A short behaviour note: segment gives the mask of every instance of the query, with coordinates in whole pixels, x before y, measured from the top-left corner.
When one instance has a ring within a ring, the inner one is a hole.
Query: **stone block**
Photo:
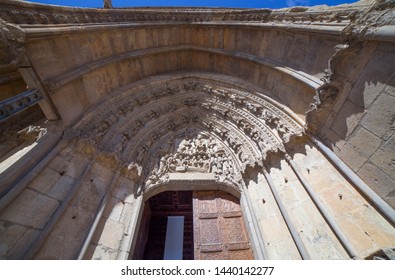
[[[106,213],[103,214],[103,216],[107,218],[116,222],[119,222],[124,208],[125,202],[121,201],[120,200],[115,198],[111,198],[109,202],[109,209],[106,209]]]
[[[348,189],[344,187],[340,184],[336,184],[336,186],[328,190],[323,189],[319,195],[321,201],[322,201],[329,212],[335,219],[341,218],[345,213],[351,213],[362,207],[365,201],[357,194],[352,192]]]
[[[304,67],[304,63],[307,55],[308,55],[309,51],[310,36],[301,34],[295,34],[290,50],[286,56],[287,58],[286,62],[290,65],[294,66],[298,70]]]
[[[299,253],[294,243],[290,243],[290,239],[284,239],[282,240],[274,242],[276,243],[270,242],[271,243],[266,243],[266,247],[269,258],[269,259],[274,260],[301,260],[300,254]]]
[[[363,155],[367,158],[369,158],[380,146],[382,142],[382,140],[369,131],[362,127],[359,127],[350,137],[348,143],[347,141],[346,146],[349,145],[354,149]]]
[[[279,97],[284,101],[283,105],[289,106],[291,101],[292,93],[293,95],[293,90],[291,88],[284,84],[283,83],[280,87]],[[281,82],[284,83],[284,81]]]
[[[33,190],[29,189],[25,189],[0,215],[0,219],[39,229],[43,229],[45,225],[49,219],[53,214],[59,205],[59,202],[56,200],[48,197]]]
[[[370,159],[373,164],[374,164],[381,170],[394,180],[395,180],[395,134],[390,138],[374,153]]]
[[[115,250],[102,245],[96,245],[94,249],[93,255],[91,259],[96,260],[116,260],[119,252],[118,250]]]
[[[346,143],[347,142],[343,139],[332,130],[325,127],[323,127],[320,132],[320,133],[328,147],[332,148],[333,149],[335,145],[338,149],[342,149],[343,147]]]
[[[365,112],[363,108],[357,106],[353,103],[346,101],[343,106],[333,124],[331,128],[334,132],[344,139],[346,139],[354,130],[359,124]]]
[[[36,190],[39,192],[44,193],[48,193],[51,188],[57,183],[62,176],[60,175],[58,171],[52,169],[47,167],[42,170],[37,177],[33,180],[31,184],[29,184],[29,188]]]
[[[29,54],[29,60],[36,65],[41,65],[36,70],[40,77],[46,78],[66,71],[67,67],[63,63],[62,59],[59,59],[59,54],[52,40],[46,40],[45,43],[40,40],[38,41],[32,41],[28,43],[26,47]],[[53,66],[56,65],[56,67]]]
[[[59,152],[58,155],[59,156],[62,158],[64,158],[70,154],[73,151],[72,147],[68,146],[66,147]]]
[[[36,259],[74,259],[77,257],[83,241],[88,231],[90,225],[92,221],[93,215],[85,212],[77,207],[68,207],[59,220],[45,241],[43,245],[35,256]]]
[[[9,252],[9,254],[10,258],[14,259],[20,257],[25,252],[28,247],[32,242],[32,241],[36,239],[40,233],[40,231],[35,229],[29,228],[28,228],[22,236]]]
[[[364,108],[368,108],[377,97],[383,90],[385,88],[385,84],[378,82],[375,83],[371,81],[367,81],[364,79],[360,79],[352,89],[348,98],[354,103],[359,105]],[[373,73],[368,73],[371,74]]]
[[[364,128],[360,126],[350,137],[348,142],[344,145],[339,154],[340,157],[344,160],[346,164],[356,172],[359,170],[359,169],[376,150],[381,146],[382,140],[378,137]]]
[[[270,256],[270,259],[300,259],[299,254],[296,247],[286,226],[282,219],[278,219],[272,217],[260,220],[260,225],[268,255]],[[270,224],[272,226],[267,226]]]
[[[395,128],[395,110],[394,112],[395,104],[395,97],[385,94],[381,94],[377,99],[370,107],[367,113],[362,120],[362,125],[369,130],[385,140],[386,140],[392,135]]]
[[[65,172],[70,164],[68,160],[66,160],[62,157],[58,155],[54,157],[48,165],[48,167],[49,167],[54,170],[58,172],[59,173],[65,173]]]
[[[66,259],[63,252],[65,247],[65,245],[67,242],[66,237],[62,236],[55,235],[51,233],[47,238],[45,243],[36,254],[35,253],[34,259],[39,260],[57,260]],[[67,245],[70,246],[70,244]]]
[[[119,247],[124,234],[124,226],[121,224],[111,220],[106,220],[102,233],[98,242],[99,245],[102,245],[112,249],[117,250]]]
[[[75,34],[73,37],[72,43],[70,45],[71,49],[70,50],[72,53],[74,58],[76,58],[74,61],[76,65],[82,65],[86,63],[88,63],[94,60],[91,48],[92,46],[91,42],[88,37],[88,36],[80,34]]]
[[[119,221],[120,221],[120,223],[124,225],[126,231],[126,228],[132,220],[133,217],[138,214],[140,210],[136,204],[126,203],[125,202],[122,214]]]
[[[389,81],[388,81],[384,90],[384,93],[388,94],[395,97],[395,71],[394,73],[391,77]]]
[[[0,221],[0,259],[6,259],[9,257],[9,253],[16,244],[18,241],[24,234],[27,230],[27,227],[15,224],[11,222],[7,221]]]
[[[332,126],[335,121],[337,117],[337,113],[333,111],[331,111],[328,115],[323,128],[328,128]]]
[[[357,257],[362,258],[367,255],[371,251],[374,246],[372,242],[364,232],[358,224],[358,222],[353,215],[347,214],[337,220],[337,225],[341,228],[343,233],[348,237],[349,241],[358,253]]]
[[[309,252],[312,259],[329,260],[338,260],[349,259],[349,256],[326,224],[325,226],[321,225],[322,226],[317,226],[315,231],[309,237],[312,246],[309,248]]]
[[[316,46],[316,50],[311,52],[314,52],[315,54],[314,66],[311,73],[315,76],[319,78],[323,77],[323,72],[328,66],[328,62],[331,57],[334,53],[334,49],[338,41],[333,40],[332,42],[329,38],[326,40],[321,40],[318,38],[313,38],[311,44],[312,45]]]
[[[342,108],[348,97],[350,92],[352,89],[353,84],[349,82],[346,82],[343,86],[341,90],[338,95],[332,108],[332,112],[338,114],[341,108]],[[355,102],[352,100],[354,104],[360,104],[357,102]],[[328,125],[329,128],[332,124]]]
[[[355,231],[350,234],[350,238],[357,242],[358,246],[363,250],[357,250],[362,252],[365,256],[370,254],[380,248],[393,246],[395,238],[395,229],[372,207],[366,207],[361,211],[355,212],[352,216],[353,222],[357,225],[359,229],[359,233]],[[358,237],[361,239],[356,239]]]
[[[88,190],[83,197],[81,196],[79,201],[78,208],[88,213],[96,213],[100,204],[101,199],[104,197],[104,193],[100,190],[95,183],[91,183],[89,188]]]
[[[48,192],[48,196],[58,200],[63,201],[66,196],[69,192],[75,183],[76,180],[66,175],[63,175],[59,180]]]
[[[114,174],[113,171],[109,170],[109,169],[104,167],[100,164],[95,163],[92,167],[88,174],[86,178],[90,179],[97,187],[100,191],[104,193],[110,185]]]
[[[134,201],[135,184],[133,181],[123,177],[120,177],[118,182],[117,184],[112,191],[112,195],[118,199],[122,201],[123,201],[131,203]]]
[[[370,187],[381,197],[389,203],[395,209],[395,201],[390,195],[395,189],[395,181],[376,166],[370,162],[366,162],[358,172],[357,175]]]
[[[70,163],[67,168],[65,174],[77,180],[82,173],[88,161],[88,159],[87,158],[75,153],[73,153],[71,160],[70,158]]]
[[[295,227],[299,233],[299,235],[302,240],[312,259],[344,259],[343,249],[317,209],[312,205],[310,201],[306,201],[302,206],[291,209],[289,209],[289,214]]]
[[[347,166],[351,168],[356,173],[367,160],[367,157],[360,152],[359,149],[352,145],[348,145],[346,144],[337,154],[344,162]]]
[[[388,55],[376,50],[376,43],[367,43],[359,53],[358,57],[354,54],[350,54],[350,58],[357,61],[352,69],[346,66],[342,74],[351,82],[355,82],[353,87],[348,98],[354,103],[367,108],[384,89],[386,82],[382,77],[388,77],[388,73],[394,72],[390,70],[394,62]],[[347,63],[351,66],[353,64]]]
[[[69,125],[85,110],[82,106],[79,101],[78,94],[74,90],[72,83],[69,83],[56,91],[52,96],[52,99],[61,116],[65,126]]]

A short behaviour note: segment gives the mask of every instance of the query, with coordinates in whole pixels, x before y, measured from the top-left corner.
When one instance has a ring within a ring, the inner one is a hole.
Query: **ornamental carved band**
[[[97,151],[115,159],[127,172],[131,172],[133,178],[146,188],[150,186],[166,182],[172,177],[190,173],[209,174],[216,182],[225,182],[238,187],[242,174],[247,166],[261,165],[269,152],[284,151],[284,144],[293,136],[302,135],[303,129],[297,122],[270,101],[263,93],[246,91],[233,85],[231,86],[222,81],[216,81],[201,77],[192,77],[177,77],[169,81],[156,81],[147,86],[126,88],[114,98],[112,105],[102,105],[94,115],[82,120],[72,128],[71,135],[78,136],[83,143],[88,143]]]

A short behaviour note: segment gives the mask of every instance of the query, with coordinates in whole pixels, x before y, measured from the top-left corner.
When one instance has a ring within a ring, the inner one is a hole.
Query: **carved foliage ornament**
[[[223,176],[236,165],[242,167],[237,167],[241,172],[247,165],[260,164],[266,156],[267,152],[281,150],[291,136],[301,134],[304,130],[284,112],[256,93],[246,92],[217,81],[192,78],[183,78],[170,81],[162,81],[134,89],[124,94],[117,95],[110,104],[102,104],[90,118],[85,119],[74,127],[75,132],[95,146],[98,151],[115,154],[118,159],[128,166],[134,177],[150,178],[149,184],[165,179],[164,174],[185,172],[200,171],[214,174],[218,180],[230,180],[239,173],[229,171],[231,175]],[[207,134],[195,134],[174,145],[181,145],[171,151],[163,146],[158,150],[158,145],[167,139],[177,142],[174,132],[193,127],[198,128]],[[210,144],[214,138],[219,152],[213,155]],[[233,156],[232,163],[223,159]],[[156,171],[149,175],[154,166],[156,166]],[[201,138],[204,144],[198,146]]]
[[[78,23],[133,22],[176,21],[194,22],[213,21],[271,22],[309,24],[338,21],[337,22],[346,22],[355,21],[364,10],[358,7],[358,3],[354,5],[358,8],[356,9],[352,6],[348,9],[336,9],[332,10],[329,8],[318,11],[307,8],[296,7],[285,10],[256,9],[196,8],[141,8],[121,9],[108,13],[99,12],[95,10],[61,7],[48,7],[22,1],[4,1],[0,14],[1,17],[10,22],[21,24],[45,24]],[[104,8],[111,8],[111,1],[104,0]]]

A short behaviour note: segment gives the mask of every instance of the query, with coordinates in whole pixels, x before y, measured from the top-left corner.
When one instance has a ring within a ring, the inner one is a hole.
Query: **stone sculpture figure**
[[[104,0],[104,6],[103,4],[104,8],[105,9],[112,9],[113,8],[112,4],[112,0]]]

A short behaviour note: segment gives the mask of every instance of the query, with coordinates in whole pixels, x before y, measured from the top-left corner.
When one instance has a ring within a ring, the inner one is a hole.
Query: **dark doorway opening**
[[[184,217],[183,245],[182,248],[182,259],[186,260],[190,260],[194,259],[193,218],[192,191],[166,191],[152,197],[146,202],[143,215],[142,225],[146,223],[145,238],[138,238],[142,241],[146,240],[141,246],[144,244],[144,251],[140,258],[148,260],[160,260],[164,259],[165,250],[166,234],[168,223],[168,217],[179,216]],[[140,233],[144,236],[144,232]]]

